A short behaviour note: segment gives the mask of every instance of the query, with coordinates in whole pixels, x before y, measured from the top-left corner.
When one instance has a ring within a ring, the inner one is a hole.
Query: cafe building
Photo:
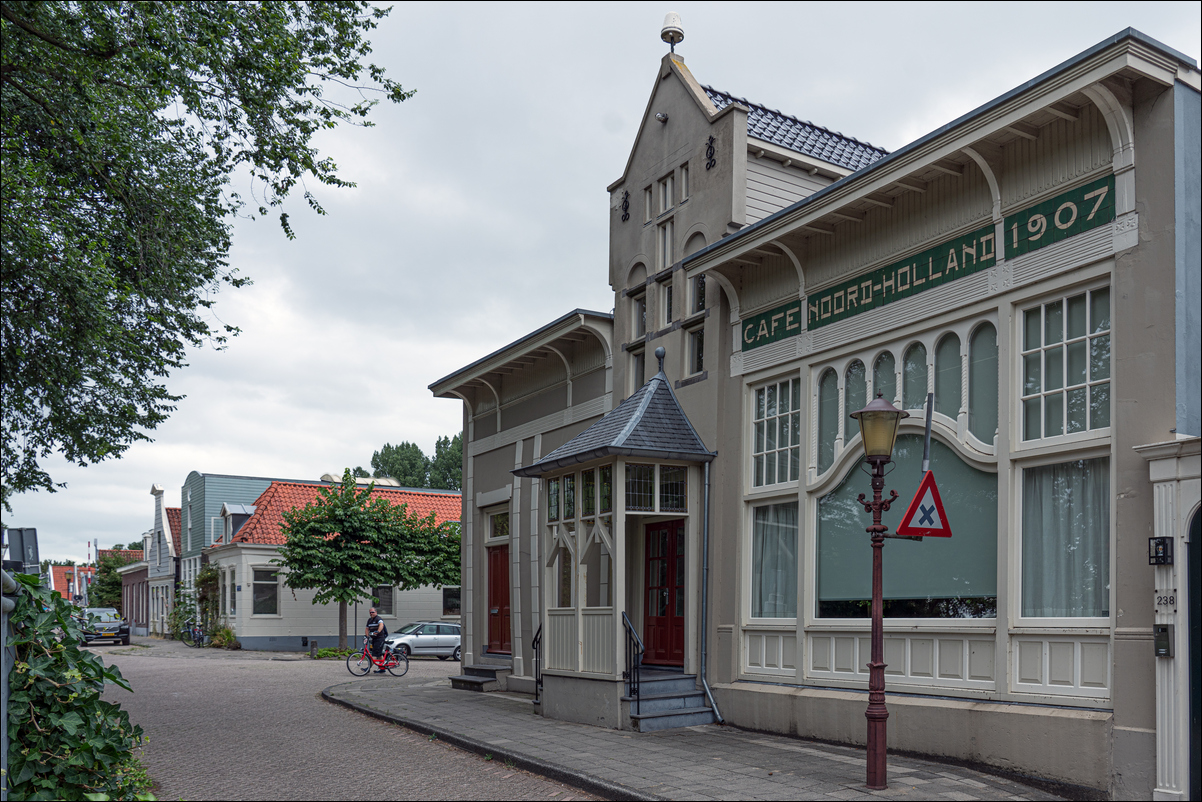
[[[628,162],[610,190],[609,314],[577,310],[430,385],[435,395],[462,401],[464,427],[463,598],[465,678],[459,686],[529,691],[543,716],[640,731],[715,722],[838,742],[864,744],[872,557],[861,493],[871,495],[856,412],[878,397],[903,411],[884,488],[899,494],[883,521],[895,530],[921,480],[928,398],[931,464],[951,536],[887,540],[883,550],[884,659],[889,748],[981,764],[1078,786],[1118,798],[1199,799],[1199,785],[1200,367],[1200,80],[1196,61],[1128,29],[892,153],[699,83],[675,52],[663,58]]]

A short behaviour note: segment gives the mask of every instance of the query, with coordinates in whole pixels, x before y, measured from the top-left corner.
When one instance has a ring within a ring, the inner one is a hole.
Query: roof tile
[[[719,110],[735,102],[741,103],[749,108],[747,127],[749,135],[834,164],[854,172],[889,154],[886,150],[813,124],[720,91],[704,85],[707,95]]]
[[[172,541],[175,554],[178,558],[182,553],[181,546],[181,537],[182,521],[181,508],[177,507],[167,507],[166,511],[171,532]]]
[[[303,508],[318,499],[318,491],[330,485],[281,481],[274,481],[254,502],[255,512],[233,537],[233,542],[272,545],[281,545],[286,541],[282,531],[285,511]],[[424,517],[433,511],[437,523],[461,520],[462,496],[458,493],[377,487],[373,491],[371,498],[384,498],[395,504],[406,503],[409,511]],[[222,539],[218,538],[216,545],[221,545]]]

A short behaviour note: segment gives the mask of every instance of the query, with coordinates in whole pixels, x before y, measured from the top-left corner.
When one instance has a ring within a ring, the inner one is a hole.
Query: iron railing
[[[623,623],[626,633],[626,667],[622,677],[627,680],[628,687],[627,694],[632,700],[634,704],[634,715],[640,715],[640,674],[641,662],[645,649],[642,641],[624,610],[622,614]]]
[[[541,623],[531,643],[534,659],[535,699],[535,703],[541,703],[541,693],[543,684],[542,673],[542,626]]]

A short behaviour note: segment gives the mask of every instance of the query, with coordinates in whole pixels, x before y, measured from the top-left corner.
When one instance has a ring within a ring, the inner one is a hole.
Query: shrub
[[[78,621],[71,616],[78,611],[61,596],[40,585],[36,576],[16,575],[21,586],[11,618],[14,631],[9,643],[15,652],[8,705],[10,791],[13,799],[149,799],[150,781],[131,751],[143,742],[143,732],[119,705],[100,699],[105,682],[130,690],[117,667],[106,667],[100,658],[81,647],[82,634]]]

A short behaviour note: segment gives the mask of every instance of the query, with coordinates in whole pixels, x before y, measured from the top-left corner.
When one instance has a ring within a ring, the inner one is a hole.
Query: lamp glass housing
[[[891,458],[900,419],[908,417],[908,413],[895,407],[879,395],[863,409],[853,413],[851,417],[856,418],[859,425],[866,456]]]

